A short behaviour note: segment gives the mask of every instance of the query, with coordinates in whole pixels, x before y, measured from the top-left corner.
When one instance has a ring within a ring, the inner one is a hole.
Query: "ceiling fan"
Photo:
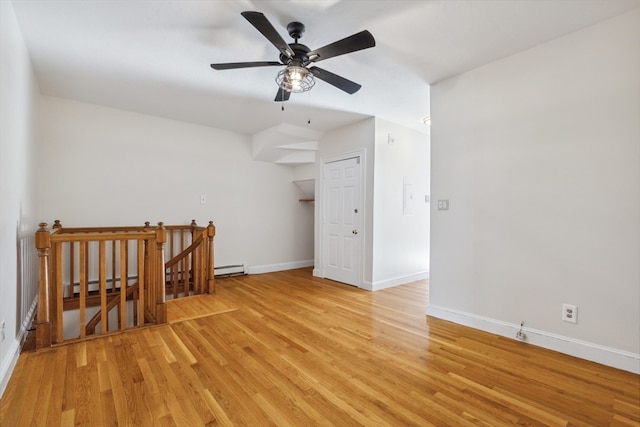
[[[240,14],[245,18],[280,51],[279,61],[267,61],[211,64],[212,69],[221,70],[269,66],[286,66],[276,75],[276,82],[279,88],[274,101],[287,101],[292,92],[296,93],[310,90],[315,84],[314,77],[322,80],[350,94],[357,92],[361,87],[361,85],[316,66],[308,66],[314,63],[330,58],[375,46],[375,39],[369,31],[365,30],[315,50],[311,50],[306,46],[298,42],[305,30],[305,26],[299,22],[292,22],[287,25],[287,30],[290,36],[294,39],[294,43],[287,44],[265,16],[259,12],[247,11]]]

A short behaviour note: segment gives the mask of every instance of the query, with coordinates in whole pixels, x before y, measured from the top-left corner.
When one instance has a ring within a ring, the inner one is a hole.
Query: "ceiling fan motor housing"
[[[283,54],[280,55],[280,59],[283,64],[287,65],[299,62],[295,65],[307,66],[310,62],[307,54],[311,50],[306,46],[302,44],[294,43],[289,44],[295,55],[291,59]]]

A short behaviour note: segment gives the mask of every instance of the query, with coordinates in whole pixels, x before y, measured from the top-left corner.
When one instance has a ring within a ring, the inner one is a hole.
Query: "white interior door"
[[[325,163],[323,175],[323,274],[326,278],[357,286],[360,286],[361,242],[363,237],[360,231],[362,213],[361,212],[360,191],[361,187],[360,156],[333,162]]]

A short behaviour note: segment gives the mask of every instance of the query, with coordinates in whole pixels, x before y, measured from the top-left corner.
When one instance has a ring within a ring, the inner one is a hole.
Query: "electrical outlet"
[[[200,198],[200,202],[203,206],[204,205],[207,203],[207,196],[205,195],[201,195]]]
[[[576,305],[568,304],[563,304],[562,307],[562,320],[566,322],[575,323],[577,323],[577,314],[578,314]]]
[[[524,326],[524,321],[522,321],[520,327],[519,331],[516,334],[516,339],[520,340],[521,341],[526,341],[527,338],[526,335],[523,330]]]

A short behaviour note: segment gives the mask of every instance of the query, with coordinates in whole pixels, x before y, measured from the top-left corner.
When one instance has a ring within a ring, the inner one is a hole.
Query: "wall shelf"
[[[300,196],[299,202],[315,202],[315,179],[308,179],[306,180],[296,180],[292,182],[297,185],[300,190],[299,196]]]

